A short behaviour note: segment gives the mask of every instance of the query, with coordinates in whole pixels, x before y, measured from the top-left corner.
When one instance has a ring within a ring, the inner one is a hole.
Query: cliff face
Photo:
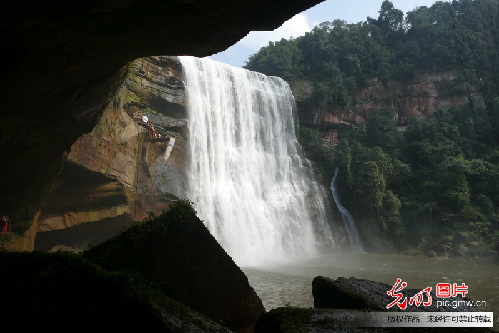
[[[297,13],[318,3],[322,0],[281,0],[273,1],[255,0],[215,1],[195,0],[191,1],[179,0],[146,1],[136,0],[88,0],[36,2],[21,0],[4,3],[0,16],[0,26],[5,67],[0,74],[0,95],[3,107],[0,113],[0,159],[3,163],[0,181],[0,214],[9,214],[13,221],[12,230],[19,235],[37,223],[36,214],[42,206],[55,178],[60,171],[72,144],[82,135],[92,130],[117,89],[121,86],[125,72],[124,65],[137,58],[154,55],[186,55],[205,56],[221,51],[241,39],[251,30],[272,30]]]
[[[297,81],[292,84],[293,93],[297,96],[300,125],[320,128],[324,130],[335,130],[353,127],[366,122],[368,115],[375,109],[388,108],[396,110],[397,125],[404,126],[414,119],[429,116],[439,109],[446,109],[463,104],[467,101],[463,85],[461,94],[458,90],[453,92],[449,92],[449,86],[460,86],[456,81],[457,73],[450,71],[421,73],[410,83],[392,81],[385,85],[377,80],[372,80],[370,86],[351,92],[352,100],[351,106],[347,107],[329,104],[319,108],[306,100],[314,95],[313,83],[304,81]]]
[[[82,136],[72,145],[68,160],[54,184],[53,189],[45,204],[37,226],[36,249],[48,250],[57,245],[62,245],[85,249],[90,244],[95,244],[116,233],[133,221],[141,221],[150,212],[157,214],[167,209],[172,200],[185,197],[184,171],[184,147],[186,127],[185,93],[180,64],[175,57],[151,57],[139,59],[131,63],[124,83],[113,100],[106,108],[100,120],[92,132]],[[158,131],[164,136],[176,137],[174,148],[166,161],[164,157],[169,141],[151,143],[151,132],[139,124],[142,115],[147,115]]]

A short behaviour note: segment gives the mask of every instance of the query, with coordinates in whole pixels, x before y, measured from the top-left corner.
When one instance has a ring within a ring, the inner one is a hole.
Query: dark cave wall
[[[83,134],[92,130],[105,107],[123,82],[127,63],[140,57],[156,55],[183,55],[206,56],[222,51],[242,38],[251,30],[272,30],[297,13],[322,1],[316,0],[236,1],[168,0],[163,1],[107,0],[52,1],[38,2],[23,0],[4,3],[0,15],[0,30],[3,42],[4,69],[0,74],[0,95],[3,106],[0,111],[0,158],[3,162],[1,175],[0,214],[9,214],[13,221],[12,230],[20,235],[37,222],[36,216],[49,192],[55,178],[60,171],[71,145]]]

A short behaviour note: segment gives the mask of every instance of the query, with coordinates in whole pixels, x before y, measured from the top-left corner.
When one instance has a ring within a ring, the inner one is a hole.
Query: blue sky
[[[268,41],[278,41],[282,38],[286,38],[302,36],[307,32],[311,31],[313,27],[322,22],[327,21],[332,21],[336,19],[342,19],[349,23],[355,23],[366,20],[367,17],[377,18],[383,0],[327,0],[303,12],[296,15],[285,23],[279,28],[273,31],[265,31],[251,32],[244,38],[236,44],[224,51],[211,56],[208,58],[239,67],[245,65],[250,55],[254,54],[262,47],[268,45]],[[430,6],[437,1],[433,0],[391,0],[395,8],[402,10],[405,13],[421,6]]]

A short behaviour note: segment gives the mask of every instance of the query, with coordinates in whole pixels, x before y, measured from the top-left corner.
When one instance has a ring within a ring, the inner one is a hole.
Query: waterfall
[[[335,202],[339,211],[340,211],[349,239],[351,246],[353,252],[364,252],[364,250],[361,239],[360,239],[356,225],[356,223],[353,217],[346,207],[343,206],[340,201],[336,186],[336,181],[338,173],[338,168],[336,168],[334,175],[331,182],[330,188]]]
[[[167,148],[164,155],[164,160],[167,161],[173,149],[175,142],[176,139],[174,138],[170,138],[169,142],[167,146]]]
[[[325,194],[314,179],[310,162],[300,156],[294,125],[295,101],[287,83],[281,79],[231,66],[208,59],[182,56],[180,60],[183,66],[185,78],[188,119],[188,197],[194,204],[198,215],[218,241],[239,266],[264,265],[268,260],[275,261],[317,255],[321,247],[331,247],[333,243],[328,214],[324,208],[326,204]]]

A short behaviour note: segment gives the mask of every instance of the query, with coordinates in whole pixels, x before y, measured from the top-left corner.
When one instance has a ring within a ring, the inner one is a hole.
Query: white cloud
[[[257,51],[262,47],[268,45],[268,41],[278,41],[283,38],[288,39],[291,37],[296,37],[304,35],[307,32],[311,31],[307,16],[302,13],[300,13],[283,23],[280,27],[273,31],[252,31],[238,43]]]

